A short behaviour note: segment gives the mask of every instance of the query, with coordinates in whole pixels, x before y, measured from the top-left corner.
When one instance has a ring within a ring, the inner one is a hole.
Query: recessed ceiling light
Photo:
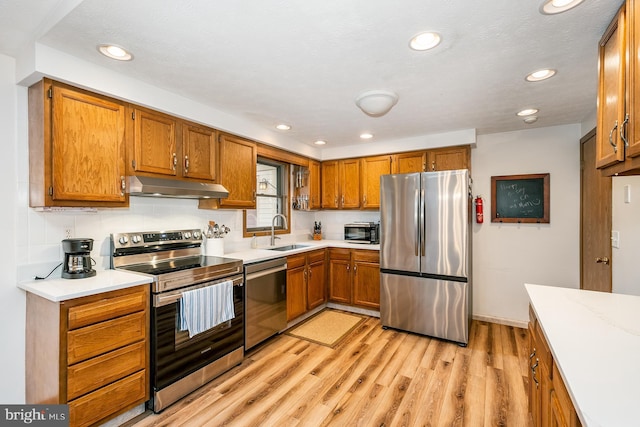
[[[361,135],[360,133],[360,138],[365,140],[373,138],[373,134],[369,133],[362,133]]]
[[[325,145],[326,143],[326,141],[322,140],[318,140],[314,142],[314,144],[319,145]]]
[[[540,7],[540,13],[548,15],[557,14],[572,9],[580,4],[585,0],[546,0]]]
[[[531,124],[537,121],[538,119],[538,117],[536,116],[529,116],[523,119],[523,121],[527,124]]]
[[[539,110],[534,108],[530,108],[528,109],[524,109],[518,112],[517,115],[518,116],[522,117],[527,116],[529,116],[537,113]]]
[[[441,36],[436,32],[424,32],[414,36],[410,41],[409,45],[411,49],[419,51],[429,50],[437,46],[441,41]]]
[[[526,80],[530,82],[535,82],[544,80],[549,78],[555,75],[556,74],[556,70],[552,69],[542,69],[535,71],[526,76]]]
[[[291,126],[286,124],[280,124],[276,125],[276,128],[280,130],[290,130],[291,128]]]
[[[129,61],[133,59],[133,55],[125,49],[119,46],[110,44],[103,44],[97,46],[98,51],[102,54],[112,59],[123,61]]]

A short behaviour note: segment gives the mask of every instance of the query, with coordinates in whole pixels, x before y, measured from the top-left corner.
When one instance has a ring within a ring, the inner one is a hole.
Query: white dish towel
[[[193,290],[183,292],[180,301],[180,311],[181,315],[180,330],[188,330],[190,339],[196,335],[234,318],[233,282],[231,280]]]

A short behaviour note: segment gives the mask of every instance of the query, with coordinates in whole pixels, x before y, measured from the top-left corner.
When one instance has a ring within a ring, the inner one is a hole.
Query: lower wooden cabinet
[[[106,421],[144,402],[149,399],[149,376],[148,372],[149,354],[149,286],[144,285],[60,302],[50,301],[31,293],[27,293],[26,366],[26,402],[32,404],[69,404],[70,426],[86,426]]]
[[[529,408],[534,427],[580,427],[581,425],[575,409],[561,377],[541,328],[533,311],[530,306],[529,339],[530,352],[529,361]]]
[[[338,303],[361,306],[379,311],[380,301],[379,251],[372,250],[332,248],[329,251],[329,300]]]
[[[321,305],[326,302],[326,295],[325,264],[326,250],[322,249],[294,255],[287,257],[287,320],[289,321],[296,318],[310,310]]]

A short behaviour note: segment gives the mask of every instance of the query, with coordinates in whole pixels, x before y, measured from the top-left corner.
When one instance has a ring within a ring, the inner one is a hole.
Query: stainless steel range
[[[221,257],[201,256],[202,236],[200,230],[185,230],[121,233],[111,234],[111,268],[132,271],[152,276],[151,339],[151,390],[153,398],[150,407],[157,413],[179,399],[242,361],[244,354],[244,299],[243,264],[241,260]],[[233,307],[233,317],[205,331],[193,335],[181,325],[181,299],[191,291],[210,287],[232,281]]]

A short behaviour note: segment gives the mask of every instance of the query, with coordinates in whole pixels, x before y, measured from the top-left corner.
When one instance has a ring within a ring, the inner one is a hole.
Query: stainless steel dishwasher
[[[244,266],[245,278],[245,351],[285,329],[287,325],[286,304],[286,257],[249,264]]]

